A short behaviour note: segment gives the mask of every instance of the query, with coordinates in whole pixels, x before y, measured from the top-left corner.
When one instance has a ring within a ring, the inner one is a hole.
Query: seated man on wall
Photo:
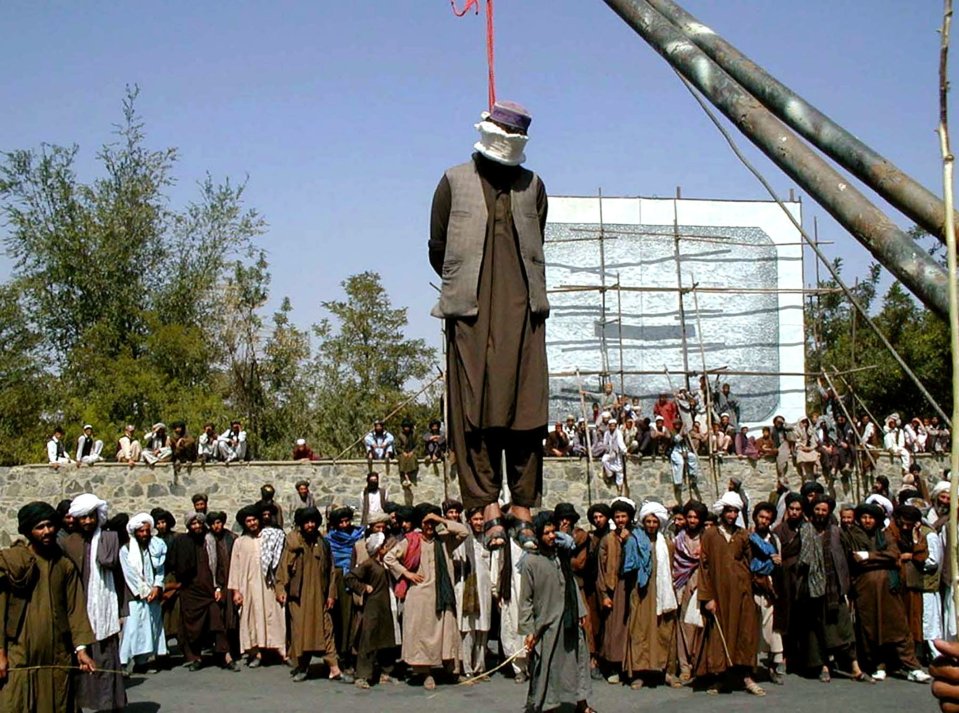
[[[102,460],[101,452],[103,448],[103,441],[93,437],[93,427],[89,424],[84,424],[82,433],[78,438],[77,445],[76,460],[78,464],[92,465]]]
[[[49,463],[55,466],[64,465],[74,463],[67,453],[63,442],[64,432],[62,428],[58,426],[54,430],[52,435],[46,446],[48,459]]]
[[[389,431],[385,430],[383,422],[379,419],[374,421],[373,428],[364,438],[364,444],[368,461],[381,460],[387,461],[395,457],[394,446],[394,437]]]
[[[429,424],[429,432],[424,436],[426,459],[426,463],[436,463],[442,461],[445,456],[447,445],[446,438],[441,429],[441,422],[437,419],[432,419]]]
[[[196,461],[197,457],[197,443],[196,439],[188,435],[185,422],[181,421],[177,421],[172,424],[172,428],[171,445],[173,449],[173,459],[175,463],[191,463]]]
[[[566,435],[561,421],[557,421],[554,426],[554,430],[547,434],[545,442],[545,454],[549,457],[565,457],[569,455],[570,447],[569,439]]]
[[[173,455],[172,440],[166,431],[166,425],[161,422],[155,424],[151,430],[146,436],[142,454],[143,460],[151,466],[156,464],[170,461]]]
[[[116,458],[117,462],[125,462],[131,466],[140,460],[142,455],[142,449],[139,440],[134,438],[135,427],[131,424],[127,424],[123,434],[118,440]]]
[[[199,437],[197,447],[197,451],[198,460],[202,463],[216,461],[219,454],[219,441],[213,423],[208,422],[203,425],[203,431]]]
[[[220,459],[227,463],[245,461],[247,456],[247,435],[240,421],[236,420],[231,422],[230,428],[218,437],[218,447]]]

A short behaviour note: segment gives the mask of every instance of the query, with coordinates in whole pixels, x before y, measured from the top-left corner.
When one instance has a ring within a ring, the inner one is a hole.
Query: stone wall
[[[16,511],[31,500],[43,500],[53,503],[90,491],[109,501],[111,513],[132,513],[157,507],[168,509],[179,519],[193,508],[189,497],[196,492],[207,492],[211,508],[233,514],[242,506],[259,499],[259,486],[270,482],[276,489],[278,501],[288,513],[294,506],[296,481],[308,479],[317,502],[323,506],[335,502],[358,507],[367,471],[366,461],[264,462],[183,467],[177,471],[170,465],[147,466],[105,463],[94,466],[54,468],[45,464],[0,468],[0,546],[6,546],[16,535]],[[562,501],[574,503],[583,514],[590,501],[610,501],[616,494],[615,488],[601,481],[599,464],[593,463],[593,476],[587,486],[587,461],[575,459],[547,459],[544,468],[544,506],[551,507]],[[740,477],[755,503],[766,497],[775,485],[775,465],[767,460],[756,462],[727,458],[718,460],[713,470],[703,458],[700,488],[703,501],[712,502],[717,495],[716,481],[723,490],[730,476]],[[444,485],[443,468],[421,467],[412,493],[401,488],[395,464],[389,469],[378,468],[390,499],[408,503],[428,501],[439,503],[446,496],[459,496],[455,477]],[[669,464],[660,458],[628,462],[626,472],[630,496],[637,501],[651,496],[669,504],[674,501]],[[898,463],[885,455],[879,459],[879,472],[888,476],[895,489],[901,484]],[[948,462],[930,457],[921,460],[924,472],[933,483]],[[837,483],[839,500],[853,500],[857,495],[854,483],[848,493]],[[791,482],[799,484],[794,470],[790,469]]]

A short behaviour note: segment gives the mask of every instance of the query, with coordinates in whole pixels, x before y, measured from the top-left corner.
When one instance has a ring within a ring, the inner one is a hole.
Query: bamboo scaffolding
[[[704,294],[722,293],[743,294],[829,294],[843,291],[837,288],[824,288],[820,290],[813,288],[753,288],[731,287],[697,287],[698,291]],[[546,290],[548,294],[571,292],[608,291],[614,289],[630,292],[675,292],[688,293],[691,288],[681,288],[666,286],[628,286],[584,285],[566,285]]]
[[[692,292],[697,323],[697,335],[699,342],[703,376],[706,386],[704,395],[706,410],[707,436],[707,443],[710,468],[713,478],[715,494],[719,498],[719,475],[717,471],[717,463],[713,449],[712,432],[712,415],[711,392],[708,376],[709,372],[706,366],[706,360],[698,300],[697,289],[694,275],[691,275],[692,285]]]
[[[836,396],[836,400],[839,404],[857,439],[857,444],[862,446],[872,465],[874,470],[876,466],[876,462],[868,448],[866,448],[862,441],[862,437],[857,425],[846,408],[826,370],[823,368],[822,373],[833,392]],[[857,502],[860,502],[860,483],[863,490],[867,489],[858,455],[859,450],[858,446],[855,450],[856,456],[854,463],[857,473],[855,497]]]
[[[809,377],[819,376],[820,372],[797,372],[763,371],[731,370],[725,367],[708,369],[705,373],[712,374],[721,373],[725,375],[754,377],[769,376]],[[661,369],[659,370],[623,370],[623,375],[638,376],[650,376],[685,373],[686,377],[700,374],[702,370],[689,370],[684,372]],[[583,375],[588,376],[594,376],[606,373],[598,370],[578,370],[572,371],[552,371],[547,374],[551,377],[567,377]],[[869,365],[834,373],[839,375],[865,371],[879,368],[879,365]]]

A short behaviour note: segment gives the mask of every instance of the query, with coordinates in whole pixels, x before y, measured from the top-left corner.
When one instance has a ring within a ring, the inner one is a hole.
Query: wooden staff
[[[586,428],[586,442],[587,448],[586,452],[587,458],[587,495],[588,507],[592,506],[591,491],[592,467],[592,447],[588,420],[587,415],[582,381],[579,374],[579,370],[577,367],[576,373],[581,405],[581,416],[584,420]]]

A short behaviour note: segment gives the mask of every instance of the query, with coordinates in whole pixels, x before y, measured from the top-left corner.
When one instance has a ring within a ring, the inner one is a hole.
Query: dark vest
[[[441,318],[475,317],[478,312],[477,292],[487,232],[488,212],[482,183],[474,161],[470,161],[448,169],[445,174],[450,186],[452,199],[442,273],[442,283],[439,301],[431,312],[433,316]],[[536,203],[538,177],[528,169],[521,168],[510,194],[512,218],[518,238],[518,245],[528,285],[529,306],[532,313],[545,318],[550,313],[546,290],[543,239]]]

